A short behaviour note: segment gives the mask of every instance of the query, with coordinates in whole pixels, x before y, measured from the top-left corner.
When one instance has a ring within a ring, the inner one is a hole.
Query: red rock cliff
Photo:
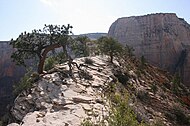
[[[190,71],[190,54],[187,52],[190,52],[189,48],[186,46],[190,45],[190,25],[183,19],[179,18],[173,13],[160,13],[158,14],[151,14],[143,16],[136,16],[120,18],[115,21],[111,26],[109,30],[108,35],[118,39],[118,41],[125,45],[126,44],[133,47],[135,50],[134,54],[138,57],[144,56],[147,61],[152,64],[159,67],[169,71],[173,74],[176,70],[180,69],[183,80],[186,85],[190,86],[190,77],[189,79]]]

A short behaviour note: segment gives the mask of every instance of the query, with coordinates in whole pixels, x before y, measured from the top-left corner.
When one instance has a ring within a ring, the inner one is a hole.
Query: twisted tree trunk
[[[55,44],[53,44],[46,47],[43,51],[41,55],[41,56],[38,66],[38,73],[41,74],[43,73],[43,68],[47,53],[52,50],[56,48],[62,47],[61,46],[61,45],[57,43]]]

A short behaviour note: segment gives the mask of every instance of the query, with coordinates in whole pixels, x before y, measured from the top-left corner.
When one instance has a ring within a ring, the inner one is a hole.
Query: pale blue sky
[[[30,32],[31,30],[36,29],[43,28],[44,24],[56,24],[60,25],[70,23],[73,27],[73,33],[78,34],[96,32],[108,32],[110,25],[118,18],[123,17],[143,15],[153,13],[176,13],[180,17],[185,19],[190,24],[190,0],[0,0],[0,41],[6,40],[10,40],[12,38],[16,39],[21,32],[26,31]]]

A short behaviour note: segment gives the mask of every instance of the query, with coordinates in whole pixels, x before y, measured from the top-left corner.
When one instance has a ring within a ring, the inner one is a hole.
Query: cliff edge
[[[140,57],[144,56],[145,59],[151,64],[161,68],[167,70],[171,73],[179,72],[182,77],[183,84],[190,86],[190,57],[189,51],[190,51],[189,44],[190,46],[190,25],[183,19],[178,17],[173,13],[158,13],[156,14],[150,14],[142,16],[123,17],[118,19],[111,25],[109,30],[108,35],[115,38],[124,45],[128,45],[134,48],[134,52],[136,56],[140,58]]]
[[[172,76],[161,70],[145,63],[143,67],[139,61],[133,58],[128,57],[125,59],[114,60],[113,65],[108,61],[107,56],[95,56],[93,57],[86,57],[74,59],[74,62],[80,66],[79,70],[77,66],[73,66],[73,72],[72,77],[68,72],[69,69],[67,63],[57,65],[47,73],[39,78],[39,80],[32,84],[32,88],[21,92],[15,100],[12,108],[11,113],[17,123],[8,124],[11,126],[44,126],[42,125],[50,126],[54,125],[67,126],[86,126],[82,124],[83,120],[87,119],[95,125],[101,124],[110,125],[110,120],[120,125],[121,120],[123,125],[129,124],[133,126],[145,126],[139,123],[145,122],[151,126],[163,125],[170,126],[190,125],[190,117],[187,117],[190,113],[188,106],[190,102],[185,92],[190,92],[184,87],[175,87],[176,82],[172,82]],[[178,89],[177,96],[173,91],[174,87]],[[127,98],[124,96],[128,96],[128,102],[123,102]],[[115,107],[120,104],[118,112]],[[91,62],[86,63],[86,59],[91,60]],[[125,98],[120,101],[120,97]]]

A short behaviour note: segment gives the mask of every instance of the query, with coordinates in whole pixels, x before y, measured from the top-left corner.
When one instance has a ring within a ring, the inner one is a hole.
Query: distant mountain
[[[85,33],[87,34],[74,35],[74,37],[82,36],[86,36],[92,40],[95,40],[103,36],[107,36],[107,33]]]
[[[111,36],[117,39],[121,44],[133,47],[135,51],[134,52],[136,56],[140,58],[143,56],[147,61],[153,65],[161,68],[170,72],[170,73],[174,73],[179,72],[179,73],[184,84],[190,87],[190,49],[190,26],[183,18],[178,18],[176,14],[172,13],[157,13],[155,14],[150,14],[142,16],[123,17],[116,20],[111,26],[108,33],[108,36]]]

